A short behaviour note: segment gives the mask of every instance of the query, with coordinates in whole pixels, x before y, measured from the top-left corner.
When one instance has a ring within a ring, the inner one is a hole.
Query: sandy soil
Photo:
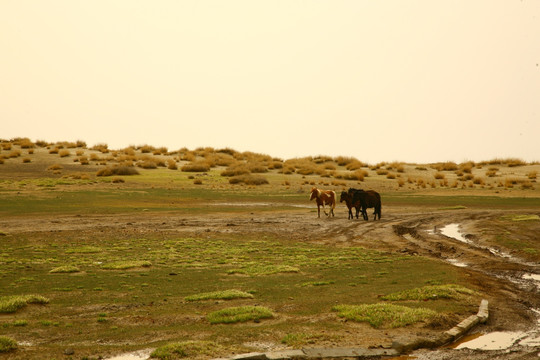
[[[490,317],[487,323],[474,330],[479,332],[508,331],[527,331],[539,327],[537,315],[532,309],[540,309],[539,282],[523,279],[523,274],[540,274],[540,264],[530,262],[511,256],[510,252],[487,242],[483,235],[482,221],[499,218],[508,213],[497,210],[469,210],[427,212],[421,208],[385,207],[381,221],[368,220],[348,220],[344,215],[332,218],[319,218],[309,208],[290,211],[251,211],[247,205],[244,212],[224,213],[208,213],[205,217],[180,215],[175,213],[146,213],[123,215],[67,216],[13,217],[0,219],[0,229],[9,229],[10,233],[38,232],[79,231],[81,235],[105,231],[142,235],[146,233],[180,234],[194,236],[213,236],[220,233],[273,234],[303,242],[330,243],[340,246],[361,246],[387,252],[415,254],[457,263],[473,284],[483,292],[489,301]],[[539,359],[540,348],[514,346],[505,350],[487,352],[483,351],[442,349],[434,351],[420,350],[413,354],[419,359],[486,359],[491,358],[518,359]],[[442,234],[441,229],[451,223],[459,224],[466,241],[460,241]],[[535,230],[540,234],[540,223]]]

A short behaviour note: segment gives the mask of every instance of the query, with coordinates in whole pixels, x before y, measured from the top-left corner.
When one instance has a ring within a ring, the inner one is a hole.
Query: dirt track
[[[9,218],[0,220],[0,228],[9,229],[13,233],[36,232],[80,231],[81,236],[103,230],[111,231],[129,235],[150,233],[179,234],[194,236],[212,236],[220,233],[271,234],[306,242],[331,243],[340,246],[361,246],[382,251],[426,256],[460,264],[463,272],[469,275],[472,283],[483,292],[490,303],[490,317],[487,323],[479,328],[482,332],[503,331],[524,331],[539,326],[533,309],[540,309],[538,282],[523,280],[523,274],[540,274],[540,265],[510,256],[508,251],[489,244],[483,236],[485,224],[508,213],[496,210],[471,210],[426,212],[421,209],[385,207],[381,221],[347,220],[343,213],[333,218],[317,218],[315,213],[307,209],[300,209],[292,211],[251,211],[248,205],[244,212],[227,213],[209,213],[205,217],[180,215],[175,213],[152,213],[146,212],[136,215],[63,216],[31,218]],[[539,350],[531,347],[514,347],[511,352],[501,351],[488,353],[469,350],[440,350],[427,353],[420,351],[415,356],[432,359],[455,359],[462,358],[483,359],[497,355],[501,358],[518,359],[538,358]],[[459,224],[467,242],[441,235],[440,229],[451,223]],[[536,225],[536,234],[540,233],[540,225]]]

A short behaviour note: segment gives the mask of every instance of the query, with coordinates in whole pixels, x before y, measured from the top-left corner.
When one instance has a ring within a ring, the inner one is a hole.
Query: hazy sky
[[[0,138],[28,137],[34,140],[84,140],[90,145],[103,142],[114,148],[146,144],[174,149],[209,147],[259,152],[286,159],[310,155],[353,156],[370,163],[396,160],[414,162],[488,160],[497,157],[518,157],[528,161],[540,160],[540,0],[371,1],[310,0],[153,0],[0,0]]]

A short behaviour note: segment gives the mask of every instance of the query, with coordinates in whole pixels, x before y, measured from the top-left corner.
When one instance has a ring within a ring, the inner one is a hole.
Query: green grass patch
[[[530,215],[524,214],[521,214],[517,215],[508,215],[501,217],[505,220],[513,221],[517,222],[522,221],[536,221],[540,220],[540,216],[533,214],[528,214]]]
[[[438,314],[433,310],[424,308],[409,308],[409,307],[385,303],[379,303],[377,304],[347,305],[338,305],[333,307],[333,311],[338,312],[338,316],[354,321],[361,322],[366,322],[375,328],[384,327],[396,328],[405,326],[430,319]]]
[[[118,261],[109,263],[103,265],[102,268],[108,270],[123,270],[135,268],[142,268],[140,267],[146,268],[151,266],[153,264],[149,261]]]
[[[49,271],[49,273],[75,273],[80,272],[80,269],[76,266],[70,265],[66,265],[64,266],[56,267]]]
[[[225,350],[221,345],[211,341],[185,341],[183,342],[179,342],[167,344],[158,348],[151,353],[150,357],[165,360],[169,360],[181,358],[193,358],[204,355],[207,356],[216,356]]]
[[[210,313],[207,317],[208,321],[212,324],[228,324],[251,321],[257,321],[261,319],[273,318],[273,314],[271,310],[265,307],[257,306],[245,306],[241,307],[234,307],[228,308]]]
[[[285,344],[293,348],[298,348],[302,347],[306,345],[310,345],[324,342],[334,340],[331,336],[324,334],[302,333],[290,333],[281,338],[281,343]]]
[[[219,291],[203,293],[189,296],[183,298],[187,301],[215,300],[227,300],[238,299],[253,298],[253,295],[249,293],[234,289]]]
[[[45,304],[49,303],[49,299],[39,295],[19,295],[17,296],[8,296],[0,297],[0,313],[13,313],[24,307],[28,304]]]
[[[19,347],[18,346],[16,341],[8,337],[4,336],[0,336],[0,353],[5,353],[10,352],[15,350]]]
[[[453,284],[448,284],[446,285],[431,285],[393,293],[382,297],[383,300],[395,301],[412,300],[421,301],[426,300],[449,299],[458,299],[463,298],[463,296],[475,295],[476,292],[462,286]]]
[[[98,253],[102,251],[102,248],[93,246],[83,246],[79,247],[73,248],[66,250],[67,255],[68,254],[85,254]]]

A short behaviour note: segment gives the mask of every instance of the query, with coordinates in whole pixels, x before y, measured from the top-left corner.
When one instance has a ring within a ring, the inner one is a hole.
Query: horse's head
[[[314,186],[311,190],[310,201],[319,197],[319,190],[315,187]]]
[[[340,195],[340,203],[344,201],[347,201],[349,198],[350,197],[348,193],[344,191],[342,191]]]

